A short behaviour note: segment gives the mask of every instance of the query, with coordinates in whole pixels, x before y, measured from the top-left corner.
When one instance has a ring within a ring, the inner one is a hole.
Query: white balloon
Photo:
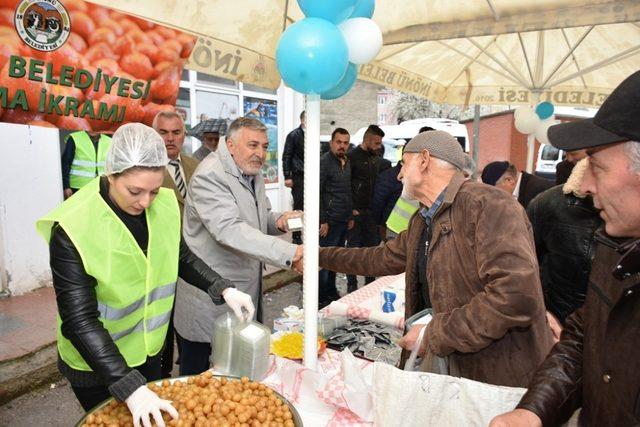
[[[552,126],[562,122],[559,120],[555,120],[555,116],[552,116],[546,119],[539,122],[535,129],[535,137],[541,144],[545,144],[550,145],[550,142],[548,138],[548,129]]]
[[[517,130],[521,133],[526,134],[531,134],[535,131],[536,127],[540,121],[539,117],[531,107],[526,106],[524,107],[520,107],[516,110],[514,114],[515,126]]]
[[[346,42],[349,53],[349,62],[356,64],[364,64],[369,62],[375,58],[381,49],[383,41],[381,31],[377,24],[372,20],[367,18],[358,17],[358,18],[347,19],[338,25]]]

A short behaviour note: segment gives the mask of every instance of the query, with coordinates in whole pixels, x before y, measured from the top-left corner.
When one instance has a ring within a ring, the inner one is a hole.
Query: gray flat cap
[[[455,166],[460,170],[464,170],[465,160],[464,153],[460,144],[457,139],[445,131],[434,130],[420,133],[409,141],[404,148],[404,153],[420,153],[424,150],[428,150],[431,156],[445,161]]]

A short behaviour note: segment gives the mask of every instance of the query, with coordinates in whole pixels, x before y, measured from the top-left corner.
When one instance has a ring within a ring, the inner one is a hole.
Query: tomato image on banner
[[[110,132],[128,121],[141,121],[150,126],[156,112],[174,110],[184,63],[195,43],[195,37],[151,22],[79,0],[48,1],[42,0],[0,0],[0,121],[76,130]]]

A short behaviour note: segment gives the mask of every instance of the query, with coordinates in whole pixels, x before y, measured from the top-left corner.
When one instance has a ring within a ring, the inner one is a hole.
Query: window
[[[277,91],[276,89],[272,89],[264,88],[257,86],[245,83],[243,85],[243,90],[246,91],[251,91],[261,93],[277,95]]]
[[[243,107],[245,117],[250,117],[255,118],[264,123],[267,128],[267,133],[269,144],[266,160],[262,169],[262,173],[266,183],[276,183],[278,179],[278,128],[277,105],[277,101],[267,99],[251,97],[243,97]]]
[[[176,112],[182,115],[187,129],[191,129],[191,115],[190,94],[189,90],[184,88],[180,88],[178,96],[176,103]]]
[[[223,86],[227,86],[237,88],[237,84],[234,80],[227,79],[198,72],[197,77],[198,82],[212,83],[218,85]]]
[[[204,120],[211,119],[225,119],[228,125],[239,116],[239,99],[237,95],[232,95],[206,91],[202,90],[196,90],[196,101],[198,117],[194,125]]]
[[[542,152],[541,159],[542,160],[551,161],[555,161],[559,160],[559,150],[554,147],[550,145],[545,145]]]
[[[378,120],[379,124],[386,124],[386,114],[382,113],[378,115]]]
[[[378,105],[384,105],[386,102],[386,97],[383,95],[379,95],[378,98]]]

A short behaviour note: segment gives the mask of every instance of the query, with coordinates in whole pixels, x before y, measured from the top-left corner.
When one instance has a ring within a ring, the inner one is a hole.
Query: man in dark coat
[[[486,165],[481,176],[482,181],[486,184],[495,186],[513,195],[524,208],[528,207],[529,202],[540,193],[554,186],[554,181],[541,178],[523,171],[518,171],[514,165],[506,161],[496,161]]]
[[[370,125],[364,133],[362,144],[347,154],[351,165],[351,179],[354,223],[354,227],[350,230],[347,243],[348,247],[368,247],[377,246],[380,242],[380,237],[378,227],[371,214],[374,185],[379,173],[390,167],[390,163],[382,158],[380,154],[384,133],[377,125]],[[357,290],[357,279],[355,275],[348,275],[348,288],[349,292]],[[366,277],[365,282],[370,284],[376,277]]]
[[[399,162],[393,167],[385,170],[379,174],[374,187],[374,192],[371,207],[371,214],[374,221],[381,228],[380,233],[383,240],[387,240],[387,235],[386,222],[402,192],[402,183],[397,179],[403,163]]]
[[[527,213],[532,224],[546,307],[549,312],[559,320],[558,326],[565,323],[567,317],[583,305],[596,244],[595,233],[602,223],[591,197],[579,192],[583,175],[588,165],[588,160],[584,159],[576,165],[567,182],[563,185],[556,186],[538,195],[528,206]],[[554,330],[559,339],[559,331]]]
[[[300,126],[293,130],[287,135],[282,156],[283,172],[285,180],[285,186],[291,188],[293,203],[293,210],[304,210],[304,147],[305,135],[304,131],[305,127],[305,110],[300,115]],[[298,244],[302,243],[300,230],[292,233],[293,243]]]
[[[353,226],[352,215],[351,168],[346,155],[349,144],[350,136],[347,130],[342,128],[337,128],[333,131],[330,143],[330,151],[321,157],[320,166],[320,238],[319,243],[320,247],[336,246],[340,247],[344,246],[348,229]],[[336,276],[335,272],[323,269],[319,274],[319,309],[340,298],[335,285]]]

